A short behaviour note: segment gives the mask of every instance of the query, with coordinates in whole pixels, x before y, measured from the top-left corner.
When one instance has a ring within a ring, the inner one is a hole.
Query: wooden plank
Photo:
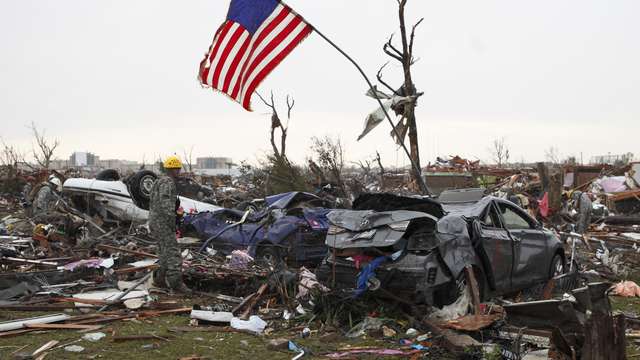
[[[125,268],[113,271],[118,275],[125,274],[147,270],[154,270],[160,267],[158,266],[160,265],[154,264],[152,265],[137,267]]]
[[[463,354],[467,352],[469,348],[482,346],[481,344],[469,336],[465,334],[456,333],[456,332],[448,329],[444,329],[432,322],[424,318],[423,323],[435,336],[440,338],[444,347],[451,352],[457,355]]]
[[[79,330],[92,329],[96,327],[91,325],[69,324],[26,324],[25,327],[31,329],[66,329]]]
[[[117,251],[143,257],[159,258],[157,257],[159,256],[145,252],[131,250],[124,248],[117,247],[106,245],[98,245],[97,248],[105,250],[108,250]]]
[[[256,297],[255,295],[250,301],[242,315],[242,318],[247,318],[252,310],[257,304],[258,302],[262,297],[268,288],[268,283],[266,283],[262,285],[256,293]]]
[[[67,309],[72,309],[76,307],[72,304],[62,304],[58,305],[10,305],[0,306],[0,310],[5,311],[61,311]]]
[[[31,356],[34,357],[36,357],[55,346],[60,342],[56,340],[53,340],[48,342],[33,352]]]
[[[63,298],[65,297],[61,298],[54,298],[51,300],[58,302],[71,302],[84,304],[95,305],[103,305],[107,304],[107,301],[103,300],[91,299],[83,299],[71,297]]]
[[[467,285],[470,291],[473,308],[473,315],[481,315],[481,311],[480,304],[481,303],[479,289],[477,281],[474,272],[472,265],[468,265],[464,268],[465,276],[467,281]]]

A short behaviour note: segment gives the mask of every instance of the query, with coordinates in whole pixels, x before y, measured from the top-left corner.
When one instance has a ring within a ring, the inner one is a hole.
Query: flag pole
[[[416,174],[419,180],[422,190],[428,195],[432,195],[422,175],[422,172],[412,157],[404,142],[404,140],[400,135],[392,120],[382,102],[376,95],[375,97],[378,102],[380,107],[384,113],[386,118],[391,126],[396,137],[400,142],[401,145],[409,159],[412,165],[413,170]],[[374,86],[364,71],[357,62],[336,44],[321,32],[313,25],[307,21],[307,24],[322,38],[340,53],[350,62],[353,64],[365,80],[370,88],[375,94],[375,90]]]

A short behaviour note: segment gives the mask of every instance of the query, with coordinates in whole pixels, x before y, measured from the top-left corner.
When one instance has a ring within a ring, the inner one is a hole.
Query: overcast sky
[[[31,140],[27,125],[32,121],[62,142],[56,156],[66,159],[72,151],[91,151],[103,158],[150,159],[193,147],[196,155],[228,156],[253,162],[269,149],[267,110],[254,95],[252,114],[221,95],[200,87],[196,72],[216,30],[225,18],[229,0],[168,1],[164,0],[1,0],[0,5],[0,123],[0,136],[7,142],[29,151]],[[494,138],[505,137],[511,149],[512,160],[541,160],[549,147],[556,146],[562,155],[582,155],[586,162],[591,155],[632,152],[640,156],[640,21],[640,2],[636,0],[549,0],[527,1],[501,0],[410,0],[407,20],[425,19],[417,32],[415,51],[420,60],[414,67],[414,82],[424,94],[417,110],[423,164],[439,156],[455,155],[490,160],[488,148]],[[328,134],[342,137],[350,160],[368,159],[379,150],[385,163],[392,165],[408,163],[388,135],[390,127],[384,123],[358,143],[356,139],[362,129],[365,116],[377,106],[374,100],[363,96],[367,87],[354,68],[314,33],[261,84],[260,91],[267,94],[272,88],[283,106],[286,93],[295,96],[296,104],[290,126],[288,152],[295,161],[302,161],[308,153],[310,137]],[[396,0],[288,0],[288,4],[333,39],[359,61],[372,78],[386,59],[380,47],[390,34],[397,31]],[[393,62],[384,75],[394,85],[401,85],[400,68]]]

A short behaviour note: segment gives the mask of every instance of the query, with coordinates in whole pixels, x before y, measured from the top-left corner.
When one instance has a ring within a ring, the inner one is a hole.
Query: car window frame
[[[492,229],[499,229],[506,230],[505,226],[504,228],[503,220],[499,211],[494,201],[491,201],[488,207],[486,208],[484,213],[480,222],[484,227]],[[488,225],[484,223],[484,219],[490,214],[491,210],[493,210],[495,215],[496,215],[497,219],[492,219],[493,223],[494,222],[493,226]],[[497,220],[498,224],[495,224],[495,220]]]
[[[526,230],[534,230],[538,229],[538,223],[516,205],[505,201],[502,201],[495,205],[498,207],[498,214],[500,218],[504,228],[509,231]],[[527,228],[510,229],[506,226],[506,222],[502,212],[499,205],[503,205],[507,208],[511,210],[525,220],[525,222],[530,226]]]

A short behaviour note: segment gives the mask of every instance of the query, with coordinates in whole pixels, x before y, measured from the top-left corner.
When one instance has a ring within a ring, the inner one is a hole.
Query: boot
[[[172,288],[172,291],[177,294],[181,294],[190,296],[191,295],[193,294],[193,291],[187,286],[182,282],[177,286]]]
[[[162,268],[156,269],[153,274],[153,285],[158,288],[166,288],[167,286],[165,274],[165,270],[164,271]]]

